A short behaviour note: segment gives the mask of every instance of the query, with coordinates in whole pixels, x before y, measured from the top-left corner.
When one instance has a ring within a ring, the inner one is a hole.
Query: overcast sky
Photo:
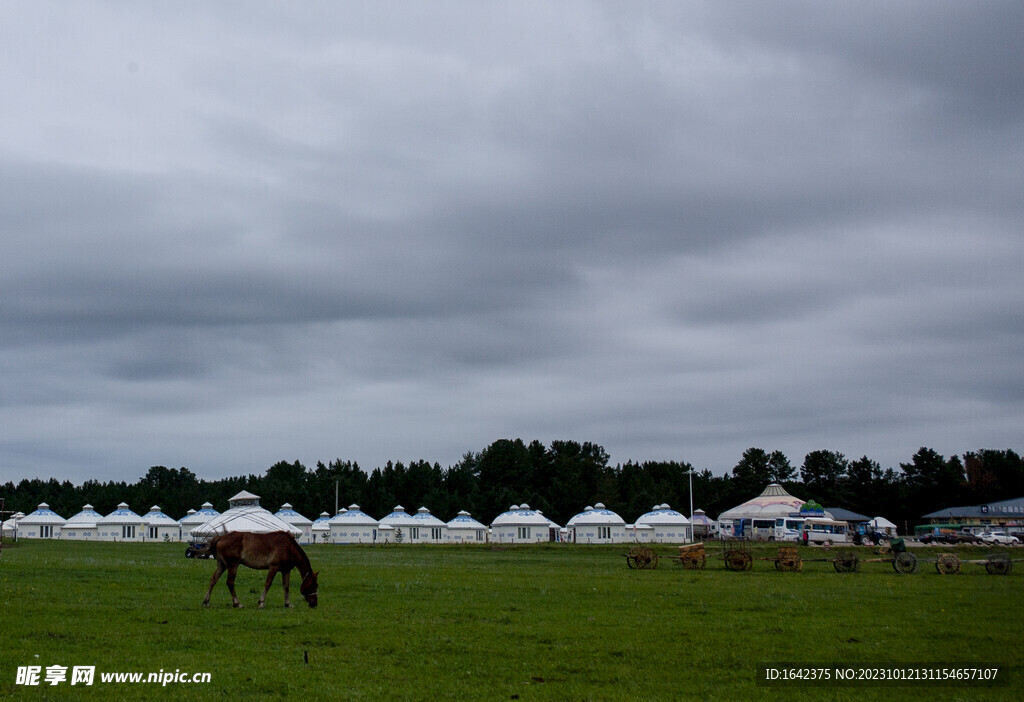
[[[896,467],[924,445],[946,455],[984,448],[1024,448],[1024,76],[1021,44],[1024,4],[1017,2],[416,2],[72,3],[32,0],[0,4],[0,482],[30,477],[136,481],[153,465],[185,466],[206,479],[261,472],[278,460],[355,460],[368,470],[391,460],[424,459],[447,466],[501,438],[592,441],[606,447],[613,461],[684,460],[721,474],[751,446],[783,451],[797,467],[809,451],[826,448]]]

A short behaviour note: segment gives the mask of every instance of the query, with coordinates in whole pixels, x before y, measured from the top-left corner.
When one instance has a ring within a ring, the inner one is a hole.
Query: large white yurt
[[[159,506],[154,505],[147,514],[142,516],[146,526],[146,539],[149,541],[180,541],[182,537],[181,528],[179,522],[170,517],[161,511]]]
[[[189,539],[192,530],[219,516],[221,513],[214,509],[210,502],[204,502],[198,511],[190,509],[179,521],[183,539]]]
[[[415,515],[411,515],[416,525],[411,531],[409,541],[411,543],[443,543],[446,527],[446,523],[431,514],[429,509],[425,506],[421,506]]]
[[[627,541],[625,522],[622,517],[615,512],[606,508],[603,503],[597,503],[593,507],[587,506],[584,511],[574,516],[566,525],[570,534],[570,540],[574,543],[596,544],[603,543],[622,543]]]
[[[512,505],[509,510],[498,515],[491,523],[491,541],[498,543],[537,543],[555,540],[552,535],[552,528],[553,522],[543,515],[540,511],[530,508],[528,504]]]
[[[50,509],[48,504],[44,502],[38,505],[37,509],[17,521],[17,538],[60,538],[61,530],[66,521],[65,519]]]
[[[378,535],[384,543],[392,542],[399,543],[411,543],[410,534],[412,529],[418,528],[419,524],[405,510],[403,506],[397,505],[391,513],[379,520],[379,530]]]
[[[312,543],[327,543],[330,536],[330,524],[329,526],[330,514],[324,510],[313,522],[310,528],[311,533]]]
[[[462,510],[451,520],[447,523],[445,535],[446,542],[463,544],[478,543],[485,543],[487,539],[487,527],[472,517],[469,512]]]
[[[313,521],[295,510],[290,503],[284,503],[279,511],[275,513],[275,516],[292,525],[298,528],[302,531],[302,535],[297,537],[300,543],[307,544],[312,542],[312,534],[311,529]]]
[[[775,538],[776,526],[783,527],[787,518],[799,513],[806,501],[788,493],[782,485],[770,483],[760,495],[720,514],[718,518],[719,531],[723,537],[760,538]],[[826,511],[823,516],[831,518],[831,514]]]
[[[16,538],[17,528],[16,529],[17,522],[21,520],[25,516],[23,512],[17,512],[4,521],[0,527],[0,537],[13,539]]]
[[[206,538],[233,531],[257,533],[267,533],[279,531],[285,531],[298,538],[302,533],[300,529],[289,524],[259,505],[259,496],[243,490],[228,500],[230,509],[199,526],[194,528],[190,532],[193,537]]]
[[[671,509],[667,503],[653,506],[652,510],[638,517],[635,524],[636,528],[643,525],[653,528],[651,543],[687,543],[693,540],[690,521],[686,516],[675,510]]]
[[[81,511],[68,519],[62,529],[62,538],[76,540],[97,540],[99,536],[99,522],[102,518],[101,514],[97,512],[91,504],[86,504]]]
[[[99,520],[98,525],[99,539],[106,541],[118,541],[141,542],[145,537],[145,523],[141,516],[130,510],[127,503],[118,503],[117,509]]]
[[[360,509],[359,504],[353,504],[342,510],[329,520],[330,538],[331,543],[347,544],[368,543],[375,543],[378,539],[378,521]]]

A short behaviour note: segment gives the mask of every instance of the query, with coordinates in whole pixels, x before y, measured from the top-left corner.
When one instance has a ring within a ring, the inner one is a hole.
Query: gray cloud
[[[186,465],[208,477],[259,471],[277,460],[351,458],[370,468],[389,459],[425,458],[446,464],[503,436],[588,439],[606,445],[614,461],[679,458],[721,472],[750,445],[786,451],[793,462],[823,446],[894,465],[925,444],[945,453],[1019,445],[1022,414],[1021,211],[1024,83],[1016,68],[1017,3],[870,3],[841,8],[803,2],[702,7],[589,3],[403,6],[315,4],[294,12],[271,2],[134,8],[99,2],[71,8],[25,3],[7,4],[0,28],[7,110],[0,111],[0,420],[0,481],[29,476],[134,479],[153,464]]]

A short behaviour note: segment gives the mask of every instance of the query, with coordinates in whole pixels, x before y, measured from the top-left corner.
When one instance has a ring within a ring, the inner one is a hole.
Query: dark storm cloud
[[[5,5],[1,72],[12,108],[0,111],[0,422],[1,480],[25,475],[134,478],[152,464],[188,465],[205,477],[258,471],[283,457],[312,463],[342,455],[370,467],[389,459],[425,458],[447,463],[500,437],[592,440],[607,446],[616,461],[672,458],[724,471],[751,445],[782,449],[798,464],[806,452],[826,447],[895,464],[924,444],[946,453],[1019,445],[1024,381],[1015,359],[1024,334],[1020,279],[1024,82],[1016,68],[1018,3],[863,3],[846,7],[796,2],[719,5],[564,3],[386,5],[324,3],[286,11],[274,2],[123,9],[108,3],[46,9],[34,4]]]

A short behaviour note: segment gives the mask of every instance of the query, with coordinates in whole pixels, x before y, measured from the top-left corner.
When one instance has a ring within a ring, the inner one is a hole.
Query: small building
[[[481,544],[487,542],[487,527],[472,517],[469,512],[462,510],[451,520],[446,524],[446,542],[460,544]]]
[[[410,537],[411,529],[418,528],[419,523],[413,520],[412,516],[407,513],[402,505],[396,505],[391,513],[379,520],[379,535],[384,543],[411,543]]]
[[[552,534],[552,522],[539,511],[530,508],[528,504],[512,505],[509,510],[498,515],[491,523],[491,541],[498,543],[507,543],[514,544],[558,541],[557,530]]]
[[[888,536],[897,536],[897,525],[884,517],[877,516],[868,521],[868,528],[877,534],[882,534]]]
[[[597,503],[593,507],[589,506],[582,512],[570,519],[566,525],[569,530],[571,542],[576,543],[595,544],[606,543],[623,543],[627,541],[625,522],[622,517],[613,511],[606,508],[603,503]]]
[[[183,539],[190,539],[192,530],[204,524],[220,515],[220,512],[214,509],[210,502],[204,502],[198,511],[190,509],[184,517],[179,521],[179,524]]]
[[[303,544],[307,544],[312,542],[312,534],[311,529],[313,521],[295,510],[290,503],[284,503],[279,511],[274,515],[291,525],[301,530],[301,535],[297,537],[298,541]]]
[[[1024,496],[984,504],[946,508],[924,515],[923,519],[927,520],[927,524],[915,526],[915,532],[919,534],[937,530],[941,531],[952,530],[967,530],[977,533],[992,529],[999,529],[1009,531],[1024,531]]]
[[[692,527],[689,519],[678,511],[671,509],[667,503],[653,506],[651,511],[644,514],[637,518],[635,526],[646,525],[654,529],[651,538],[652,543],[688,543],[692,541]]]
[[[709,538],[717,533],[717,529],[714,521],[706,515],[705,511],[701,509],[697,509],[693,511],[691,522],[694,540]]]
[[[410,532],[409,543],[431,543],[435,544],[444,543],[445,537],[446,523],[431,514],[427,507],[421,506],[412,518],[416,525]]]
[[[255,533],[269,533],[279,531],[285,531],[297,538],[301,536],[301,530],[284,521],[259,505],[259,496],[243,490],[229,499],[229,509],[202,525],[191,530],[190,535],[197,538],[209,538],[215,535],[235,531]]]
[[[60,537],[62,528],[66,521],[63,517],[51,510],[48,504],[44,502],[38,505],[37,509],[20,519],[16,521],[17,538],[32,538],[55,539]]]
[[[147,514],[143,516],[146,532],[146,541],[180,541],[182,537],[180,523],[162,512],[159,506],[154,505]]]
[[[327,543],[330,538],[330,523],[329,525],[330,515],[327,511],[323,511],[316,520],[313,521],[310,529],[313,543]]]
[[[358,504],[351,504],[347,509],[343,509],[336,515],[329,520],[330,539],[331,543],[342,544],[371,544],[378,541],[379,522],[362,510]],[[389,528],[389,533],[393,540],[394,533]]]
[[[99,536],[98,524],[102,517],[91,504],[85,504],[81,511],[68,519],[62,529],[61,538],[73,540],[93,541],[98,540]]]
[[[142,517],[131,510],[126,502],[118,503],[117,509],[99,520],[98,525],[99,539],[105,541],[115,541],[140,542],[145,540],[145,523]]]
[[[0,526],[0,538],[6,538],[15,539],[17,534],[17,522],[24,518],[25,514],[19,511],[6,520],[2,522],[2,526]]]
[[[865,515],[844,508],[828,507],[824,510],[831,514],[833,519],[839,521],[846,522],[848,526],[847,532],[851,534],[859,533],[862,535],[866,533],[867,525],[871,518]]]
[[[626,538],[627,542],[636,543],[652,543],[655,529],[652,525],[641,523],[625,524]]]

